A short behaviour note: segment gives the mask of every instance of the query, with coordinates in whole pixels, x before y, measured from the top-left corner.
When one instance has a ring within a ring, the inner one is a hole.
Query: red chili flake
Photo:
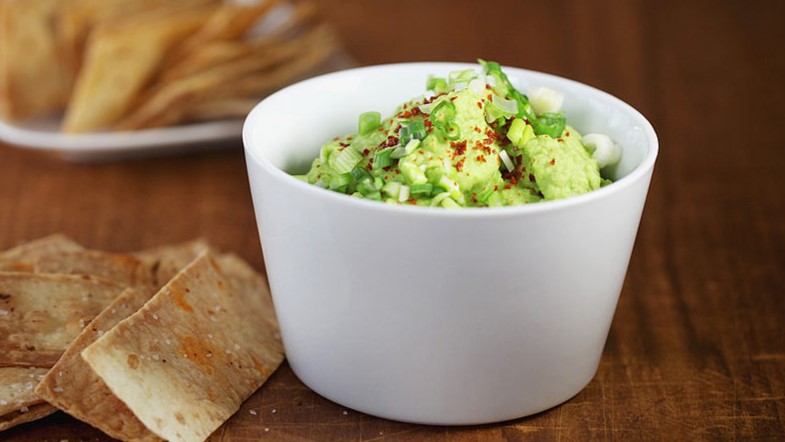
[[[564,141],[563,138],[560,137],[558,138],[557,139],[558,142],[562,142]]]
[[[472,203],[477,204],[479,202],[476,196],[476,193],[473,193],[471,197],[471,199]]]
[[[486,154],[490,155],[491,154],[491,150],[489,145],[488,144],[484,144],[486,145],[483,145],[483,150]]]
[[[488,138],[492,142],[502,137],[501,136],[498,132],[497,132],[490,129],[486,129],[485,133]]]
[[[531,172],[528,176],[529,180],[532,182],[536,181],[535,180],[535,178]]]
[[[488,94],[487,97],[488,100],[492,100],[492,94]]]
[[[412,114],[408,110],[399,114],[399,117],[404,118],[410,118]]]
[[[366,149],[363,150],[362,153],[363,156],[368,156],[370,152],[370,150],[366,148]]]
[[[419,107],[414,107],[410,109],[410,111],[412,116],[422,115],[422,112]]]
[[[482,133],[481,129],[477,126],[475,126],[474,129],[475,132],[478,133]]]
[[[398,133],[399,133],[402,127],[403,126],[399,123],[393,131],[393,132],[397,134]]]
[[[407,109],[408,105],[409,104],[405,103],[403,105],[403,109]]]
[[[354,138],[352,136],[348,136],[347,138],[346,136],[346,140],[350,141]]]
[[[340,142],[339,145],[343,147],[345,147],[349,146],[349,144],[344,142]]]
[[[464,159],[460,159],[462,160],[457,161],[455,165],[455,169],[459,172],[461,172],[464,164]]]
[[[427,131],[430,132],[432,129],[432,123],[430,119],[427,119],[423,121]]]
[[[568,131],[566,131],[565,134],[566,137],[569,137],[570,136],[570,132]]]
[[[491,90],[492,89],[490,85],[486,83],[485,87],[487,90]]]
[[[457,99],[457,95],[452,97],[448,100],[451,101],[455,101]]]
[[[321,178],[321,174],[317,174],[316,179],[317,177],[317,180]]]
[[[394,146],[398,145],[399,141],[399,139],[398,138],[393,136],[389,136],[387,140],[379,144],[379,148],[391,147]]]
[[[498,189],[498,185],[494,185],[494,189],[492,190],[497,191]]]
[[[483,107],[483,105],[481,101],[478,101],[477,104],[478,108],[482,109]]]
[[[316,168],[320,168],[321,166],[320,162],[319,164],[316,165]]]
[[[550,160],[550,165],[553,166],[555,165],[555,158],[552,158],[551,162]]]
[[[343,146],[338,148],[337,151],[343,151],[348,145],[347,146]]]
[[[455,149],[455,155],[462,155],[464,154],[466,150],[467,143],[464,139],[464,141],[454,141],[450,142],[451,147]]]
[[[476,158],[477,161],[479,162],[486,163],[487,161],[484,155],[478,155]]]
[[[511,183],[507,183],[506,185],[505,183],[504,189],[508,190],[512,188],[512,184]]]

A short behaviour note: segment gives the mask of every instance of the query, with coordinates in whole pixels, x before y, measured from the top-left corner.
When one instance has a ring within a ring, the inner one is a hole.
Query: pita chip
[[[206,251],[178,274],[138,311],[106,333],[83,351],[82,356],[119,399],[123,401],[147,428],[163,439],[174,441],[203,441],[238,409],[241,404],[264,382],[283,360],[283,348],[276,329],[264,317],[269,314],[262,293],[252,293],[239,290],[226,279],[221,265]]]
[[[55,365],[43,378],[34,391],[38,396],[74,417],[95,427],[114,438],[127,441],[156,441],[160,439],[147,429],[121,400],[116,397],[101,379],[90,368],[80,355],[82,351],[109,330],[143,306],[152,297],[152,292],[131,289],[127,289],[119,296],[84,329]]]
[[[34,268],[35,273],[49,273],[79,275],[84,274],[97,276],[127,287],[137,287],[146,289],[152,293],[159,287],[156,283],[154,271],[151,267],[138,258],[131,255],[110,253],[92,250],[84,250],[82,251],[63,251],[51,253],[41,256],[35,261]]]
[[[200,238],[183,243],[156,247],[132,254],[141,260],[153,270],[156,283],[156,287],[161,287],[195,259],[203,252],[209,250],[213,250],[210,244],[205,239]]]
[[[54,28],[51,24],[61,0],[0,0],[0,81],[0,110],[7,119],[16,120],[60,111],[67,100],[70,92],[72,77],[60,59]]]
[[[34,392],[34,387],[46,373],[48,369],[31,367],[0,367],[0,432],[19,424],[39,419],[58,410],[38,397]]]
[[[28,242],[4,251],[0,251],[0,270],[15,271],[32,271],[35,260],[44,255],[56,252],[76,251],[83,250],[82,246],[66,236],[62,234],[55,234]]]
[[[0,272],[0,366],[51,367],[83,328],[119,294],[123,288],[115,284],[96,277],[8,272]]]
[[[73,133],[108,129],[132,107],[136,98],[157,71],[167,53],[173,46],[201,27],[215,9],[214,5],[187,7],[175,6],[156,9],[149,13],[137,14],[104,23],[96,28],[89,37],[86,58],[77,80],[68,106],[62,130]]]

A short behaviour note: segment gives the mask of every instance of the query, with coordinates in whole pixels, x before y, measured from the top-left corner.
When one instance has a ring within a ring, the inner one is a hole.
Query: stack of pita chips
[[[278,327],[265,279],[237,256],[218,253],[202,240],[125,255],[88,250],[63,235],[53,235],[0,253],[0,431],[62,410],[120,440],[147,441],[160,440],[203,441],[238,409],[243,401],[262,385],[283,360],[283,349],[278,337]]]
[[[304,77],[345,65],[339,58],[339,46],[331,28],[318,20],[315,8],[309,3],[293,3],[279,0],[0,0],[0,117],[16,121],[48,114],[64,113],[62,131],[73,133],[118,130],[137,130],[196,121],[244,117],[258,100],[275,90]]]

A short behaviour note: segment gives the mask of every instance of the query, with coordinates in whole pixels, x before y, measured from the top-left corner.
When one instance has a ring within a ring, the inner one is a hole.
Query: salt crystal
[[[102,330],[98,330],[97,333],[98,337],[102,337],[104,335],[104,331]]]
[[[252,415],[256,416],[257,414],[258,413],[254,410],[253,409],[249,410],[249,413]]]
[[[112,308],[111,311],[112,314],[116,314],[116,308]]]
[[[60,393],[64,391],[64,389],[63,388],[58,386],[53,389],[56,393]]]
[[[208,352],[206,355],[207,358],[212,358],[213,355],[212,352]]]
[[[344,415],[348,415],[348,411],[347,410],[343,410],[342,413]]]
[[[221,308],[221,306],[219,305],[215,307],[214,310],[216,312],[220,312]]]
[[[29,410],[29,408],[25,406],[23,407],[21,407],[19,411],[21,412],[19,413],[27,413]]]
[[[158,354],[154,354],[153,356],[152,354],[152,358],[157,361],[161,358],[160,357]]]
[[[210,333],[208,333],[207,336],[210,340],[211,339],[213,338],[213,335]]]
[[[240,350],[241,346],[240,348],[240,345],[235,343],[234,346],[235,350]]]
[[[169,339],[165,339],[165,343],[168,345],[172,344],[171,343],[171,340]]]
[[[152,319],[158,320],[159,318],[157,314],[153,313],[152,317],[154,318]]]
[[[231,354],[231,350],[227,349],[225,351],[226,354]]]
[[[277,409],[272,409],[271,413],[272,412],[274,415],[277,411]]]
[[[9,314],[9,311],[8,310],[0,309],[0,316],[7,315]]]
[[[1,399],[0,400],[0,405],[4,406],[8,405],[8,404],[7,400]]]
[[[265,427],[264,430],[265,432],[269,432],[269,427]]]
[[[29,373],[29,378],[34,378],[35,376],[34,372],[33,374],[32,372],[30,375]]]
[[[79,322],[79,324],[80,328],[84,328],[85,327],[85,323],[84,319],[80,319]]]

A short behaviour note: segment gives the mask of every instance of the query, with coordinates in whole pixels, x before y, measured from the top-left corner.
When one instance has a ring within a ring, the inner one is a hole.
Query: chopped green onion
[[[398,196],[398,202],[404,202],[408,200],[410,195],[410,187],[406,185],[401,185]]]
[[[460,137],[461,131],[460,133],[460,128],[457,123],[450,121],[446,127],[441,127],[442,131],[447,139],[452,140],[456,140]]]
[[[548,135],[554,138],[558,138],[564,131],[566,124],[566,118],[564,115],[555,113],[546,113],[539,116],[539,117],[534,123],[534,132],[538,135]]]
[[[515,116],[518,112],[518,102],[515,100],[509,100],[502,97],[494,93],[492,96],[492,100],[493,104],[497,106],[501,110],[507,114]]]
[[[373,169],[381,169],[392,165],[393,161],[391,156],[393,151],[396,147],[387,147],[376,152],[373,161]]]
[[[424,139],[426,135],[426,130],[424,122],[420,120],[413,120],[406,123],[402,123],[401,128],[399,132],[400,142],[403,145],[407,145],[410,141],[415,139],[420,140]]]
[[[498,92],[500,96],[508,96],[512,99],[518,102],[518,111],[515,116],[527,119],[528,121],[533,122],[537,119],[527,96],[519,92],[512,84],[507,76],[502,70],[500,65],[495,62],[490,62],[480,59],[479,62],[484,67],[486,74],[494,78],[496,82],[493,89]]]
[[[434,76],[430,74],[426,82],[426,89],[434,92],[440,94],[448,91],[449,89],[447,81],[443,78],[438,77],[434,77]]]
[[[408,141],[407,145],[400,145],[395,148],[390,157],[394,159],[398,158],[402,158],[409,155],[413,152],[419,147],[420,143],[419,139],[414,138]]]
[[[439,180],[438,185],[448,191],[449,195],[459,203],[463,203],[465,198],[461,191],[460,186],[457,182],[451,179],[446,176],[442,176]]]
[[[461,208],[461,205],[456,202],[451,198],[446,198],[441,201],[441,206],[445,208]]]
[[[373,179],[369,177],[361,181],[357,185],[357,191],[364,196],[367,196],[374,192],[378,190],[374,183]]]
[[[488,188],[477,196],[478,201],[486,205],[488,201],[492,194],[493,195],[496,191],[492,188]]]
[[[391,182],[386,183],[381,190],[386,195],[392,198],[398,198],[401,188],[402,184],[398,182],[394,181],[389,181]]]
[[[383,200],[382,199],[381,192],[377,190],[366,195],[365,194],[365,198],[374,200],[379,201]]]
[[[363,159],[363,155],[350,146],[347,146],[329,156],[328,162],[335,172],[341,174],[349,172]]]
[[[360,182],[367,178],[370,180],[371,176],[364,167],[358,165],[351,170],[351,175],[355,182]]]
[[[448,100],[445,100],[440,103],[434,108],[433,108],[429,117],[432,123],[440,125],[444,125],[449,122],[453,121],[455,117],[457,112],[454,103]]]
[[[508,172],[512,172],[513,171],[515,167],[513,162],[506,150],[502,149],[501,149],[499,153],[499,156],[501,160]]]
[[[450,198],[449,192],[442,192],[444,193],[440,193],[434,197],[431,201],[430,206],[433,207],[440,206],[443,200]]]
[[[351,184],[353,180],[350,173],[345,173],[336,175],[332,178],[328,184],[328,188],[331,190],[337,191],[345,193],[347,189],[349,184]]]
[[[373,131],[381,125],[381,113],[372,111],[363,113],[359,117],[359,135],[366,135]]]
[[[433,185],[429,183],[425,183],[421,184],[415,184],[411,186],[410,190],[411,196],[426,196],[430,195],[433,189]]]
[[[524,120],[520,119],[514,119],[510,125],[507,134],[507,138],[516,146],[518,146],[525,129],[527,125]]]
[[[429,182],[424,172],[416,165],[408,161],[404,160],[404,161],[399,162],[399,168],[406,182],[411,185],[423,184]]]

